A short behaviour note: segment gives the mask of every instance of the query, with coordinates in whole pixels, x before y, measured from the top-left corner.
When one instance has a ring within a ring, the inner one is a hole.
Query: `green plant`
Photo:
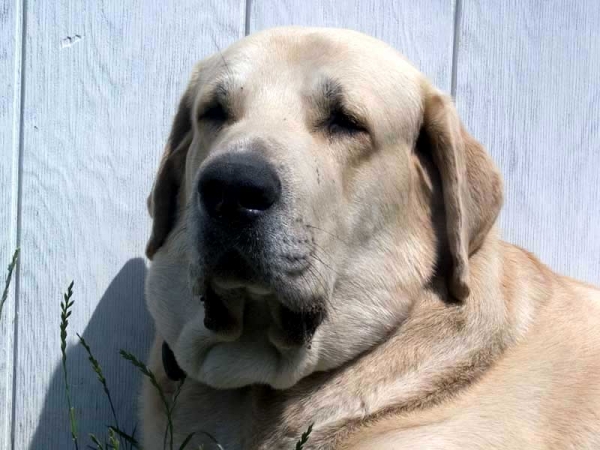
[[[122,438],[128,443],[129,443],[130,449],[134,448],[138,448],[137,449],[141,448],[138,442],[135,438],[135,430],[136,432],[135,426],[132,433],[128,434],[119,429],[109,426],[109,432],[111,431],[113,432]]]
[[[115,423],[116,428],[120,429],[119,423],[110,392],[106,382],[106,379],[103,374],[102,369],[98,361],[93,355],[90,347],[87,343],[84,338],[77,333],[77,338],[78,336],[80,342],[86,351],[88,355],[88,359],[93,369],[96,374],[98,379],[102,386],[105,394],[108,400]]]
[[[62,367],[64,379],[66,399],[67,401],[72,439],[76,450],[78,450],[77,426],[74,409],[72,405],[70,387],[68,380],[66,347],[68,319],[71,315],[71,309],[74,303],[71,299],[73,293],[72,289],[75,282],[72,281],[67,288],[67,292],[63,294],[63,300],[61,303],[61,312],[60,335],[62,359]]]
[[[116,436],[118,436],[124,439],[129,445],[129,449],[139,448],[139,445],[137,441],[134,437],[135,431],[130,435],[126,433],[121,429],[114,405],[113,400],[101,367],[97,359],[95,358],[89,345],[83,337],[77,334],[78,338],[88,355],[88,359],[91,365],[93,370],[96,374],[98,379],[102,386],[104,393],[108,400],[113,418],[115,423],[114,426],[108,426],[109,437],[109,441],[106,445],[107,448],[118,449],[120,443]],[[98,449],[103,449],[103,447],[98,443],[95,435],[91,434],[90,435],[91,440],[96,444]]]
[[[110,427],[109,429],[108,442],[103,445],[97,438],[94,434],[90,433],[89,435],[90,439],[96,446],[96,450],[120,450],[120,441],[117,439],[116,434]],[[94,447],[88,446],[89,449]]]
[[[136,367],[143,375],[147,377],[157,392],[165,409],[165,413],[167,418],[167,423],[164,435],[163,448],[166,448],[167,438],[169,439],[169,449],[173,450],[173,438],[174,434],[173,427],[172,415],[185,380],[185,378],[179,383],[170,404],[163,391],[154,374],[148,367],[132,354],[122,349],[119,354],[126,360]],[[186,437],[179,449],[182,450],[186,447],[195,433],[192,433]]]
[[[94,434],[90,433],[89,435],[90,439],[96,446],[97,450],[105,450],[105,446],[102,445],[102,444],[97,438]]]
[[[296,444],[295,450],[302,450],[304,446],[308,441],[310,435],[312,431],[313,427],[314,424],[311,424],[306,431],[306,432],[302,433],[302,434],[299,440]]]
[[[0,302],[0,320],[2,316],[2,311],[5,303],[7,299],[10,285],[14,269],[15,269],[18,259],[20,250],[18,248],[14,251],[11,262],[8,267],[8,272],[4,288]]]
[[[90,346],[84,338],[78,334],[79,341],[85,350],[92,368],[101,384],[110,406],[115,426],[108,425],[108,441],[103,444],[94,434],[89,434],[90,439],[95,446],[96,450],[120,450],[120,438],[129,444],[130,449],[141,447],[135,438],[135,430],[131,435],[124,432],[120,427],[116,411],[107,381],[103,373],[101,365],[94,356]],[[165,393],[151,370],[133,354],[122,349],[119,354],[140,371],[150,382],[157,391],[165,410],[167,422],[163,440],[163,449],[167,450],[167,440],[169,444],[169,450],[174,450],[173,443],[174,434],[173,413],[184,383],[184,378],[179,384],[169,403]],[[72,439],[76,450],[78,450],[77,426],[74,408],[72,402],[70,386],[68,380],[66,345],[67,335],[67,330],[74,303],[72,299],[74,282],[70,282],[61,304],[61,317],[60,330],[62,361],[62,366]],[[302,450],[307,442],[314,425],[310,425],[307,430],[301,436],[295,447],[295,450]],[[186,450],[196,432],[188,434],[177,450]],[[221,450],[225,450],[212,435],[201,430],[199,433],[208,437]],[[17,257],[13,256],[13,261],[9,267],[9,274],[12,274]],[[7,282],[6,292],[9,283]],[[198,450],[203,450],[200,446]]]

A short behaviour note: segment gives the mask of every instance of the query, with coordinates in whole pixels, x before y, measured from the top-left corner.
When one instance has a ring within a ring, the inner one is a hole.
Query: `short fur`
[[[148,206],[154,223],[146,254],[153,259],[147,281],[147,303],[157,327],[149,364],[166,392],[173,392],[176,384],[167,378],[160,359],[162,342],[167,340],[187,377],[174,414],[176,448],[190,432],[196,432],[193,443],[217,448],[202,430],[217,438],[225,449],[290,449],[311,422],[315,428],[305,449],[592,449],[600,447],[600,290],[556,274],[525,251],[500,240],[494,225],[502,204],[502,181],[485,149],[465,130],[451,101],[389,46],[352,30],[293,28],[272,29],[246,38],[221,53],[199,63],[179,107]],[[230,298],[226,288],[206,310],[199,299],[211,284],[209,269],[218,252],[200,238],[204,230],[197,208],[196,182],[203,168],[218,155],[234,151],[257,151],[276,167],[285,189],[283,204],[251,256],[268,279],[265,297],[252,295],[259,287],[247,285],[247,296]],[[154,388],[146,382],[142,398],[143,443],[148,450],[161,449],[166,417]],[[337,133],[324,126],[332,96],[343,100],[361,122],[360,131]],[[216,94],[224,97],[230,112],[221,124],[208,123],[201,115]],[[310,314],[319,319],[302,345],[290,337],[290,326]],[[302,277],[293,277],[286,268],[294,266],[304,262]],[[212,331],[203,326],[207,313],[215,325]],[[250,317],[268,325],[254,326]]]

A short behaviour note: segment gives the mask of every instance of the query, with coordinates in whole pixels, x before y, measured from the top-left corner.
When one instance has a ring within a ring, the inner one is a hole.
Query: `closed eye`
[[[218,102],[219,103],[212,103],[206,107],[203,111],[201,111],[198,117],[200,121],[209,121],[216,124],[222,124],[230,119],[230,115],[226,109],[223,104]]]
[[[362,122],[353,115],[340,108],[334,108],[331,112],[329,117],[326,122],[328,132],[332,135],[353,135],[367,132],[367,129]]]

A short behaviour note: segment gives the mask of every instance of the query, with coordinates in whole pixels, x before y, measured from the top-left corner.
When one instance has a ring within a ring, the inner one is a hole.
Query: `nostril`
[[[223,184],[215,179],[206,179],[201,179],[199,187],[200,196],[205,208],[212,213],[220,213],[223,207],[225,191]]]
[[[200,177],[198,188],[202,206],[210,216],[215,218],[236,220],[253,218],[269,209],[278,201],[281,195],[281,184],[279,178],[270,164],[260,156],[250,153],[224,155],[211,162],[203,171]]]
[[[255,186],[248,186],[240,190],[238,198],[238,203],[241,208],[249,210],[264,211],[270,208],[274,204],[278,197],[278,192],[275,185]]]

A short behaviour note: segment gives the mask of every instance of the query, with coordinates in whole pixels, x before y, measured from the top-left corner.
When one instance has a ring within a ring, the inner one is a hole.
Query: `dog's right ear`
[[[146,251],[147,258],[152,259],[154,255],[163,244],[174,225],[180,210],[179,193],[184,177],[186,157],[192,140],[192,105],[193,101],[191,84],[181,99],[160,164],[158,172],[151,192],[147,201],[148,211],[153,220],[151,235],[147,244]]]

